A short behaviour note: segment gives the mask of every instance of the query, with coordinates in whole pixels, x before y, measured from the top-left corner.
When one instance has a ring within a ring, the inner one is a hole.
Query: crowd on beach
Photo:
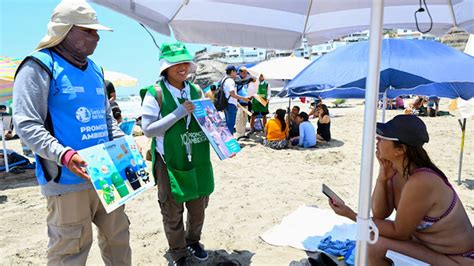
[[[62,1],[54,10],[45,36],[32,54],[25,58],[16,73],[13,98],[13,121],[18,135],[36,155],[36,177],[48,206],[47,225],[49,242],[46,253],[49,265],[77,264],[84,265],[93,241],[92,223],[96,225],[102,258],[106,265],[132,265],[130,224],[141,221],[129,221],[124,206],[107,213],[91,183],[84,159],[76,151],[125,136],[116,123],[121,121],[121,112],[115,102],[112,84],[105,82],[101,69],[89,56],[93,54],[99,40],[98,30],[112,30],[100,24],[92,7],[84,1]],[[474,229],[456,192],[441,169],[433,164],[423,146],[430,139],[426,127],[420,118],[411,114],[397,116],[388,122],[377,124],[376,155],[380,167],[372,199],[372,220],[379,229],[380,239],[368,248],[370,265],[390,265],[385,256],[386,250],[392,250],[434,265],[471,265],[474,261]],[[210,196],[214,190],[214,171],[211,163],[209,142],[192,114],[195,109],[192,100],[202,99],[206,93],[188,80],[188,74],[196,70],[193,57],[182,42],[168,42],[161,45],[159,81],[143,90],[141,125],[144,134],[152,140],[150,149],[152,172],[158,186],[157,196],[168,247],[171,265],[188,265],[192,258],[203,262],[210,257],[200,240]],[[286,148],[290,145],[312,148],[322,141],[331,141],[331,118],[327,106],[318,99],[307,114],[295,105],[288,115],[284,109],[277,109],[272,118],[266,121],[268,113],[269,86],[263,74],[258,76],[258,88],[254,94],[249,95],[249,84],[257,80],[241,67],[238,74],[235,66],[226,66],[226,76],[208,97],[218,99],[218,92],[221,88],[228,102],[220,102],[229,131],[238,137],[247,136],[257,131],[257,121],[262,120],[265,137],[264,145],[276,149]],[[356,221],[358,214],[336,198],[329,198],[328,203],[335,213]],[[95,131],[91,138],[83,139],[82,134],[85,127]],[[317,129],[309,122],[309,118],[317,118]],[[397,211],[395,220],[387,220],[393,211]],[[250,123],[250,131],[246,132],[246,123]],[[95,110],[90,116],[86,110]]]
[[[205,95],[214,102],[219,101],[216,96],[222,91],[225,103],[222,109],[228,129],[238,139],[247,138],[258,131],[263,131],[264,135],[263,145],[275,149],[283,149],[293,146],[299,146],[305,148],[312,148],[316,147],[318,141],[331,141],[330,124],[330,117],[328,108],[319,98],[311,104],[309,113],[300,110],[300,106],[293,106],[290,113],[283,109],[279,109],[274,112],[272,117],[268,118],[269,112],[268,108],[271,96],[271,90],[270,86],[266,81],[263,73],[258,75],[258,79],[250,74],[245,66],[238,68],[232,65],[228,65],[225,70],[226,74],[216,85],[210,87],[209,91]],[[317,131],[309,119],[311,118],[317,118]],[[248,122],[251,126],[246,131]],[[216,103],[217,108],[222,103]]]

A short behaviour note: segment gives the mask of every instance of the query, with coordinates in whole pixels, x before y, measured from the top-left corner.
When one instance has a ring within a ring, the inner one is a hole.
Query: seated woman
[[[318,106],[317,113],[318,117],[317,128],[317,140],[322,141],[330,141],[331,139],[330,126],[331,122],[329,114],[329,110],[325,104],[322,104]]]
[[[422,96],[417,96],[417,97],[414,102],[410,104],[408,108],[405,109],[405,114],[412,114],[422,116],[426,116],[427,112],[427,110],[425,106],[423,105],[428,102],[427,101],[426,97]]]
[[[275,113],[274,118],[270,119],[265,126],[264,132],[267,140],[264,140],[264,145],[271,148],[276,149],[282,149],[288,147],[288,142],[287,138],[289,129],[285,121],[285,117],[286,111],[282,109],[277,109]]]
[[[299,135],[299,127],[297,119],[297,117],[300,111],[300,107],[295,105],[296,106],[293,106],[289,115],[289,137],[291,138],[298,137]]]
[[[316,147],[316,134],[314,126],[308,121],[309,117],[307,113],[306,112],[302,112],[298,114],[298,118],[300,136],[298,137],[292,138],[291,141],[292,145],[296,146],[297,145],[301,147],[308,148]]]
[[[377,124],[377,145],[376,156],[379,162],[380,169],[372,198],[372,205],[373,221],[378,228],[380,237],[375,245],[369,245],[369,265],[391,265],[385,256],[387,250],[392,250],[428,263],[432,265],[474,265],[474,230],[459,197],[443,172],[433,164],[422,145],[430,140],[425,125],[417,116],[409,115],[398,115],[388,122]],[[330,207],[338,214],[356,221],[357,214],[348,207],[333,200],[329,200]],[[396,209],[395,221],[385,220]]]

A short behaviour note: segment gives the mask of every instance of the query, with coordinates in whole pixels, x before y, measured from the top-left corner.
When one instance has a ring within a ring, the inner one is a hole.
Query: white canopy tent
[[[341,36],[368,29],[370,25],[371,0],[340,0],[336,1],[326,0],[274,0],[268,1],[248,0],[98,0],[91,0],[137,20],[158,32],[167,35],[173,34],[176,39],[184,42],[280,49],[292,49],[300,46],[302,38],[306,38],[309,44],[321,43]],[[432,34],[441,35],[454,25],[458,26],[472,32],[474,28],[472,17],[473,4],[472,0],[429,0],[428,7],[433,20]],[[383,26],[387,28],[402,28],[416,30],[414,13],[419,7],[419,0],[386,0],[384,5],[385,15]],[[418,16],[419,25],[421,29],[428,29],[430,25],[429,18],[425,12]]]
[[[124,14],[141,22],[160,33],[168,35],[173,32],[176,39],[185,42],[283,49],[290,49],[299,47],[305,38],[309,44],[316,44],[355,32],[370,29],[370,49],[365,107],[360,182],[358,216],[357,251],[356,265],[367,265],[367,244],[369,240],[371,231],[376,232],[376,227],[370,225],[370,201],[372,184],[374,153],[374,145],[379,75],[382,28],[400,28],[416,30],[414,12],[420,8],[419,1],[411,0],[381,0],[341,0],[337,1],[323,0],[275,0],[271,1],[243,0],[94,0],[92,1]],[[474,33],[474,0],[430,0],[428,6],[432,21],[425,11],[417,17],[419,29],[426,30],[432,26],[431,33],[441,35],[453,26],[457,26]]]
[[[291,56],[283,57],[277,58],[262,62],[248,69],[251,74],[257,77],[262,73],[267,80],[291,80],[300,72],[307,66],[312,62],[310,60],[299,57]]]

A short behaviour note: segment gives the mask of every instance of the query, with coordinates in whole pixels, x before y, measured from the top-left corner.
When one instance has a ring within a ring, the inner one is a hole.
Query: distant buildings
[[[309,46],[303,45],[299,48],[292,50],[276,50],[256,48],[248,48],[227,46],[223,47],[219,46],[213,46],[207,49],[208,54],[213,58],[227,64],[238,64],[255,63],[273,58],[284,57],[292,55],[299,57],[304,57],[313,60],[341,46],[354,42],[365,41],[369,39],[369,31],[357,32],[325,43]],[[417,31],[401,29],[385,29],[383,33],[385,37],[405,39],[419,39],[440,41],[440,38],[429,34],[423,34]]]

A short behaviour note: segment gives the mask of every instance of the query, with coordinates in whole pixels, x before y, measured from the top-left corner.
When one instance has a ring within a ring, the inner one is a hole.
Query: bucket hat
[[[161,50],[160,59],[160,65],[161,63],[159,74],[162,75],[163,71],[175,65],[183,63],[190,63],[190,72],[194,72],[197,67],[193,61],[193,57],[188,50],[184,44],[180,42],[174,42],[172,43],[163,43],[160,49]]]
[[[377,123],[377,127],[376,132],[380,137],[391,140],[400,142],[407,145],[415,147],[420,147],[425,143],[429,143],[429,137],[425,123],[421,119],[416,116],[412,115],[397,115],[391,120],[385,123]]]
[[[82,0],[68,1],[64,0],[59,3],[53,11],[50,22],[48,24],[46,34],[40,42],[36,49],[39,50],[56,46],[63,40],[74,25],[77,26],[98,30],[112,31],[111,28],[101,25],[98,20],[95,11],[87,2]]]

